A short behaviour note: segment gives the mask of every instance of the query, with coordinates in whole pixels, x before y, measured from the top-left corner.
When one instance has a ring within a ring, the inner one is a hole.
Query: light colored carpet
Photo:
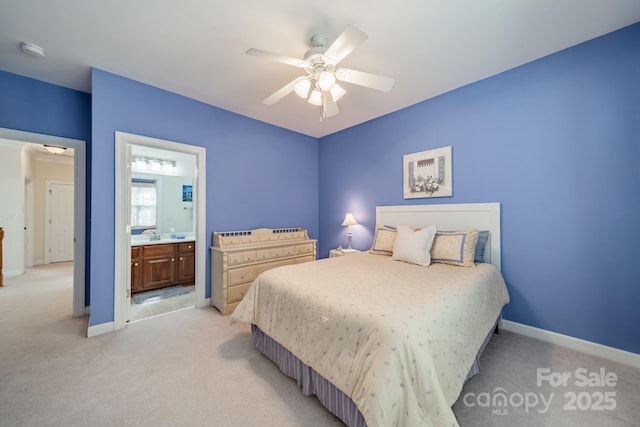
[[[189,309],[130,324],[123,331],[86,339],[87,318],[71,319],[72,292],[70,263],[30,269],[23,277],[6,279],[4,288],[0,288],[0,426],[338,426],[343,425],[322,407],[315,398],[303,396],[294,381],[281,374],[277,367],[251,347],[249,325],[229,325],[229,318],[220,316],[215,309]],[[506,332],[492,339],[482,360],[482,372],[468,383],[454,409],[461,426],[627,426],[636,425],[640,417],[640,371]],[[617,407],[615,411],[564,411],[561,406],[563,390],[536,387],[536,367],[547,367],[554,371],[571,371],[584,366],[592,371],[604,367],[617,373],[619,380],[615,388]],[[492,393],[496,387],[504,387],[508,393],[555,392],[555,402],[545,415],[509,406],[507,415],[492,414],[491,408],[465,405],[462,397],[467,393]]]

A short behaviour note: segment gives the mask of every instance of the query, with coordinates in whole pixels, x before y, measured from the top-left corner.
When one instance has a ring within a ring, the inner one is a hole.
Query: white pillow
[[[396,237],[394,242],[392,260],[402,261],[423,266],[429,266],[431,262],[430,252],[437,226],[433,225],[416,231],[404,226],[398,226]]]

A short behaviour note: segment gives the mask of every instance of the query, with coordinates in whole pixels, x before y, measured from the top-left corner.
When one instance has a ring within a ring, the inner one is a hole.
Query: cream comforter
[[[360,410],[369,426],[451,426],[457,423],[451,407],[458,397],[475,356],[509,298],[503,278],[497,269],[489,264],[479,264],[474,267],[459,267],[439,264],[423,267],[391,260],[387,257],[364,253],[277,268],[263,273],[254,281],[248,293],[232,315],[232,320],[253,323],[350,397]]]

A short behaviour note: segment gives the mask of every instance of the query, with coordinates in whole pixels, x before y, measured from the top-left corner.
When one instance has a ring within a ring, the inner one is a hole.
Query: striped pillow
[[[478,230],[472,230],[468,231],[437,231],[431,249],[431,261],[435,263],[442,263],[460,266],[475,266],[474,261],[475,251],[478,239]]]
[[[372,246],[369,252],[373,254],[391,256],[393,253],[393,248],[397,231],[395,227],[388,226],[384,225],[376,225],[376,229],[374,238]]]

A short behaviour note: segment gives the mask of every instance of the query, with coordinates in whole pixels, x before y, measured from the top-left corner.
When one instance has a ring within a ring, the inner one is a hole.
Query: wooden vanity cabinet
[[[131,293],[156,289],[179,284],[191,284],[195,282],[195,241],[187,242],[131,246]]]

